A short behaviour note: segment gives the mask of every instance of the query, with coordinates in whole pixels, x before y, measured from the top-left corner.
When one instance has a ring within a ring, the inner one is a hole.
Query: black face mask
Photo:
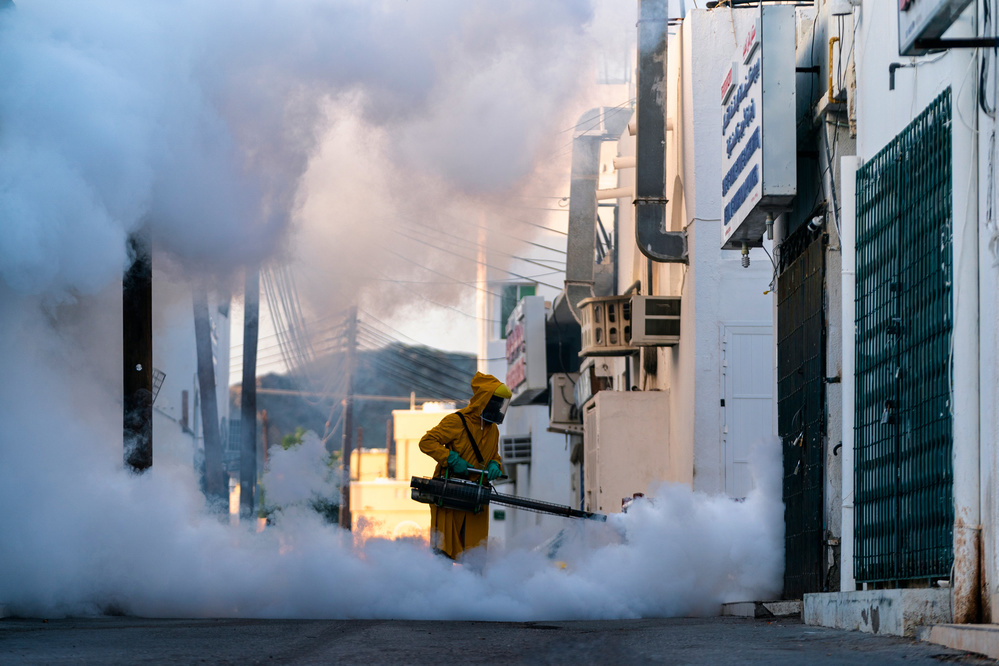
[[[493,395],[482,412],[481,417],[483,420],[491,423],[499,424],[503,422],[510,400]]]

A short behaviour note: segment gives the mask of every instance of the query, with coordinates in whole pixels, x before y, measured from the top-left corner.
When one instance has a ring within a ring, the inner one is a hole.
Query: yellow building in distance
[[[394,456],[386,449],[364,449],[353,451],[351,457],[350,506],[353,532],[361,541],[371,538],[417,538],[429,543],[430,517],[429,505],[411,500],[410,480],[412,476],[432,477],[436,461],[419,450],[419,441],[428,430],[437,425],[446,414],[457,409],[453,403],[426,402],[421,409],[392,410]]]

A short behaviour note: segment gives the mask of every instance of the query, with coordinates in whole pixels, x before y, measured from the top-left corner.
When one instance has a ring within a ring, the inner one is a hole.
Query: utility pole
[[[140,473],[152,466],[153,347],[152,342],[152,278],[151,245],[148,229],[144,228],[132,234],[128,240],[128,251],[132,262],[123,276],[123,429],[124,463],[134,471]]]
[[[358,426],[357,431],[356,449],[358,457],[358,460],[356,476],[356,480],[360,481],[362,473],[362,462],[363,440],[363,427]]]
[[[476,313],[478,330],[477,351],[477,370],[484,373],[488,373],[489,344],[490,336],[489,326],[493,323],[489,321],[489,304],[487,300],[488,279],[486,247],[487,237],[487,221],[485,212],[481,212],[477,240],[476,293]]]
[[[242,376],[241,409],[240,492],[240,516],[247,519],[252,518],[254,511],[257,470],[256,421],[256,368],[259,322],[259,270],[255,268],[247,268],[245,276],[244,311],[243,359]]]
[[[386,476],[390,479],[394,479],[396,475],[396,457],[397,453],[393,433],[393,428],[394,422],[392,418],[389,418],[386,423],[386,439],[387,461]]]
[[[263,458],[264,466],[266,467],[268,460],[269,438],[268,432],[269,424],[269,418],[266,408],[261,413],[262,440],[263,450]]]
[[[350,469],[353,428],[353,376],[356,348],[357,326],[357,309],[355,305],[349,310],[347,326],[346,363],[346,396],[344,400],[344,412],[341,455],[342,473],[341,501],[339,511],[339,522],[341,527],[348,530],[352,529],[352,523],[350,507]]]
[[[200,284],[193,289],[193,304],[201,410],[205,460],[205,489],[211,503],[222,502],[226,497],[226,487],[222,466],[222,455],[216,392],[216,387],[206,286]]]

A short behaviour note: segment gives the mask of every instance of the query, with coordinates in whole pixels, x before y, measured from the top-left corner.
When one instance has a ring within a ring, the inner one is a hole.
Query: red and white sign
[[[748,32],[747,37],[742,50],[742,63],[747,64],[755,54],[760,44],[760,27],[758,19],[753,24]]]

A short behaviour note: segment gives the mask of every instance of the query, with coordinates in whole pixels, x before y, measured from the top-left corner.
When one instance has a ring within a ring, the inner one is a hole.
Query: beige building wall
[[[411,500],[410,480],[412,476],[433,476],[435,461],[419,450],[419,441],[427,431],[437,425],[445,415],[456,410],[454,406],[427,402],[422,409],[392,411],[395,449],[395,475],[389,476],[390,462],[389,453],[384,449],[363,449],[352,453],[350,499],[353,531],[363,540],[370,538],[418,538],[429,542],[430,518],[429,505]]]

